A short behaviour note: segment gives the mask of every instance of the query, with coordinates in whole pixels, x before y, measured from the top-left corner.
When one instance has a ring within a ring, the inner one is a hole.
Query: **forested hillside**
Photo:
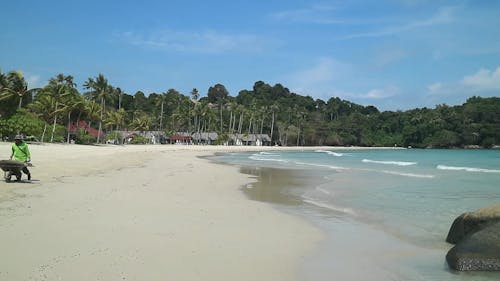
[[[83,93],[79,92],[72,76],[60,74],[50,79],[44,87],[30,90],[21,72],[12,71],[5,73],[0,72],[0,137],[5,138],[21,133],[35,137],[42,141],[61,142],[67,139],[69,125],[82,120],[92,127],[109,135],[115,130],[164,131],[168,134],[179,132],[217,132],[219,136],[218,142],[223,143],[232,133],[251,134],[267,134],[272,136],[272,143],[290,146],[334,145],[428,147],[443,148],[473,146],[490,147],[500,143],[500,97],[470,97],[463,105],[451,106],[442,104],[432,108],[420,108],[404,111],[379,111],[375,106],[363,106],[334,96],[326,101],[296,94],[280,84],[272,86],[261,81],[256,82],[252,89],[241,90],[236,96],[231,96],[224,85],[216,84],[202,94],[195,88],[189,93],[181,93],[173,88],[161,93],[144,93],[140,91],[133,94],[123,92],[118,86],[110,85],[102,74],[88,79],[83,85]],[[77,136],[77,142],[83,143],[104,142],[106,136],[96,138],[81,130]]]

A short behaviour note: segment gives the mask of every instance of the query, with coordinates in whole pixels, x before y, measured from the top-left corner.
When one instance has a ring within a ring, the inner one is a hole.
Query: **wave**
[[[315,200],[310,198],[304,197],[303,202],[319,207],[324,208],[338,212],[355,216],[356,214],[357,213],[353,210],[349,208],[344,208],[330,204],[316,201]]]
[[[479,168],[473,167],[465,167],[451,166],[441,165],[437,165],[436,169],[443,170],[461,171],[472,172],[492,173],[500,173],[500,170],[490,169]]]
[[[402,176],[408,177],[423,178],[432,178],[436,177],[434,175],[420,174],[409,173],[399,172],[394,171],[382,170],[381,172],[383,173]]]
[[[275,156],[279,156],[281,155],[277,153],[267,152],[259,152],[259,155]],[[256,155],[255,153],[254,155]]]
[[[295,164],[300,165],[311,166],[325,168],[337,170],[344,170],[348,169],[348,168],[337,166],[328,165],[320,164],[316,164],[301,162],[294,162]]]
[[[417,164],[417,162],[413,162],[395,161],[381,161],[377,160],[363,159],[362,162],[367,163],[381,164],[388,165],[406,166],[415,165]]]
[[[331,151],[323,150],[315,150],[315,152],[322,153],[326,153],[333,156],[340,157],[344,155],[343,153],[339,153]]]
[[[260,155],[256,154],[253,155],[248,157],[250,159],[256,161],[266,161],[283,162],[289,162],[287,161],[282,159],[270,158],[265,158]]]

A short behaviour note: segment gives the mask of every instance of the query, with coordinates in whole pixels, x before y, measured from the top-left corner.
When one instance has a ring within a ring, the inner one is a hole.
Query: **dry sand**
[[[268,204],[247,199],[241,191],[241,186],[253,180],[239,172],[237,167],[219,165],[198,157],[221,151],[268,150],[276,148],[159,145],[155,146],[90,146],[46,145],[29,145],[35,167],[31,168],[34,180],[30,183],[0,183],[0,280],[197,280],[296,280],[302,262],[324,236],[320,231],[300,219],[278,211]],[[10,143],[0,143],[0,159],[7,159],[10,153]]]

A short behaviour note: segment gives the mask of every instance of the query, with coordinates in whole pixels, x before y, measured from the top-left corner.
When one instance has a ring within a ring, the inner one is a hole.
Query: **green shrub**
[[[146,144],[148,143],[148,139],[139,135],[135,135],[132,139],[130,143],[133,144]]]
[[[5,137],[9,137],[9,139],[13,139],[16,134],[20,134],[34,136],[40,138],[42,134],[45,123],[39,119],[34,115],[26,111],[21,109],[19,110],[13,115],[4,119],[0,119],[0,136]]]
[[[96,142],[96,137],[90,134],[83,128],[79,128],[77,132],[75,142],[78,144],[92,144]]]

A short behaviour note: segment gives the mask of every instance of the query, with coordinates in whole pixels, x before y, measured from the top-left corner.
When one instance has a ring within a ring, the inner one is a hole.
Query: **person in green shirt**
[[[28,146],[23,140],[23,136],[21,135],[16,135],[15,138],[15,142],[12,146],[12,153],[10,157],[11,161],[13,159],[22,162],[26,163],[31,161],[30,152]],[[30,179],[31,181],[31,174],[27,167],[25,165],[22,170],[27,176],[29,181]]]

